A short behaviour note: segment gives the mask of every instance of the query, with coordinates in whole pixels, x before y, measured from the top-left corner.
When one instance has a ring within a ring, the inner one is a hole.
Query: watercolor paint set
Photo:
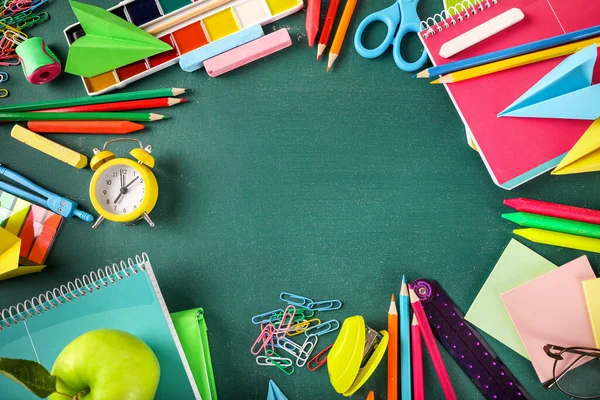
[[[82,78],[88,95],[98,95],[122,88],[129,84],[177,63],[180,56],[256,24],[266,25],[297,12],[303,8],[303,0],[233,0],[216,8],[183,21],[155,34],[156,37],[172,46],[174,49],[90,78]],[[207,0],[191,2],[187,0],[126,0],[111,8],[108,11],[149,32],[155,31],[155,26],[162,26],[170,20],[177,19],[180,15],[193,14],[193,8],[206,6]],[[64,33],[69,45],[86,34],[81,25],[77,23],[65,28]]]
[[[0,226],[21,239],[20,264],[25,265],[40,265],[44,263],[53,244],[63,220],[61,216],[53,212],[38,206],[4,191],[0,190]]]

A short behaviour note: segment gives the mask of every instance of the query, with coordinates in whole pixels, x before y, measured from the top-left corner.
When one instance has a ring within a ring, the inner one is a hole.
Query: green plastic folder
[[[196,308],[171,314],[172,319],[178,336],[189,364],[193,376],[200,393],[202,400],[217,400],[217,396],[208,341],[207,330],[207,326],[204,317],[204,312],[202,308]]]
[[[170,45],[158,39],[132,24],[101,8],[73,1],[69,2],[86,35],[73,42],[69,50],[65,71],[69,73],[85,77],[92,77],[172,49]]]

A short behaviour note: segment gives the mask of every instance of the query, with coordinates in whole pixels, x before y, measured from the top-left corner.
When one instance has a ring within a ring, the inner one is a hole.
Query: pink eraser
[[[284,28],[226,52],[205,61],[204,66],[209,76],[216,77],[235,69],[272,54],[287,47],[291,46],[292,42],[288,30]]]

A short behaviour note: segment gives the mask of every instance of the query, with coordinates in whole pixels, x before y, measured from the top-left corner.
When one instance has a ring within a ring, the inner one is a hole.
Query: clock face
[[[136,211],[144,199],[146,190],[145,183],[139,172],[131,166],[120,164],[112,166],[102,173],[97,182],[96,189],[96,197],[102,208],[111,214],[120,215],[124,215],[132,213]]]

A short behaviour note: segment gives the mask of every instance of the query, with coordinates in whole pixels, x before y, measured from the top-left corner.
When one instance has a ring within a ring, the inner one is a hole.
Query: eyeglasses
[[[548,389],[555,385],[561,391],[567,395],[579,399],[600,399],[600,370],[600,349],[584,347],[564,347],[548,344],[544,348],[545,353],[554,360],[553,373],[553,378],[544,384],[544,388]]]

